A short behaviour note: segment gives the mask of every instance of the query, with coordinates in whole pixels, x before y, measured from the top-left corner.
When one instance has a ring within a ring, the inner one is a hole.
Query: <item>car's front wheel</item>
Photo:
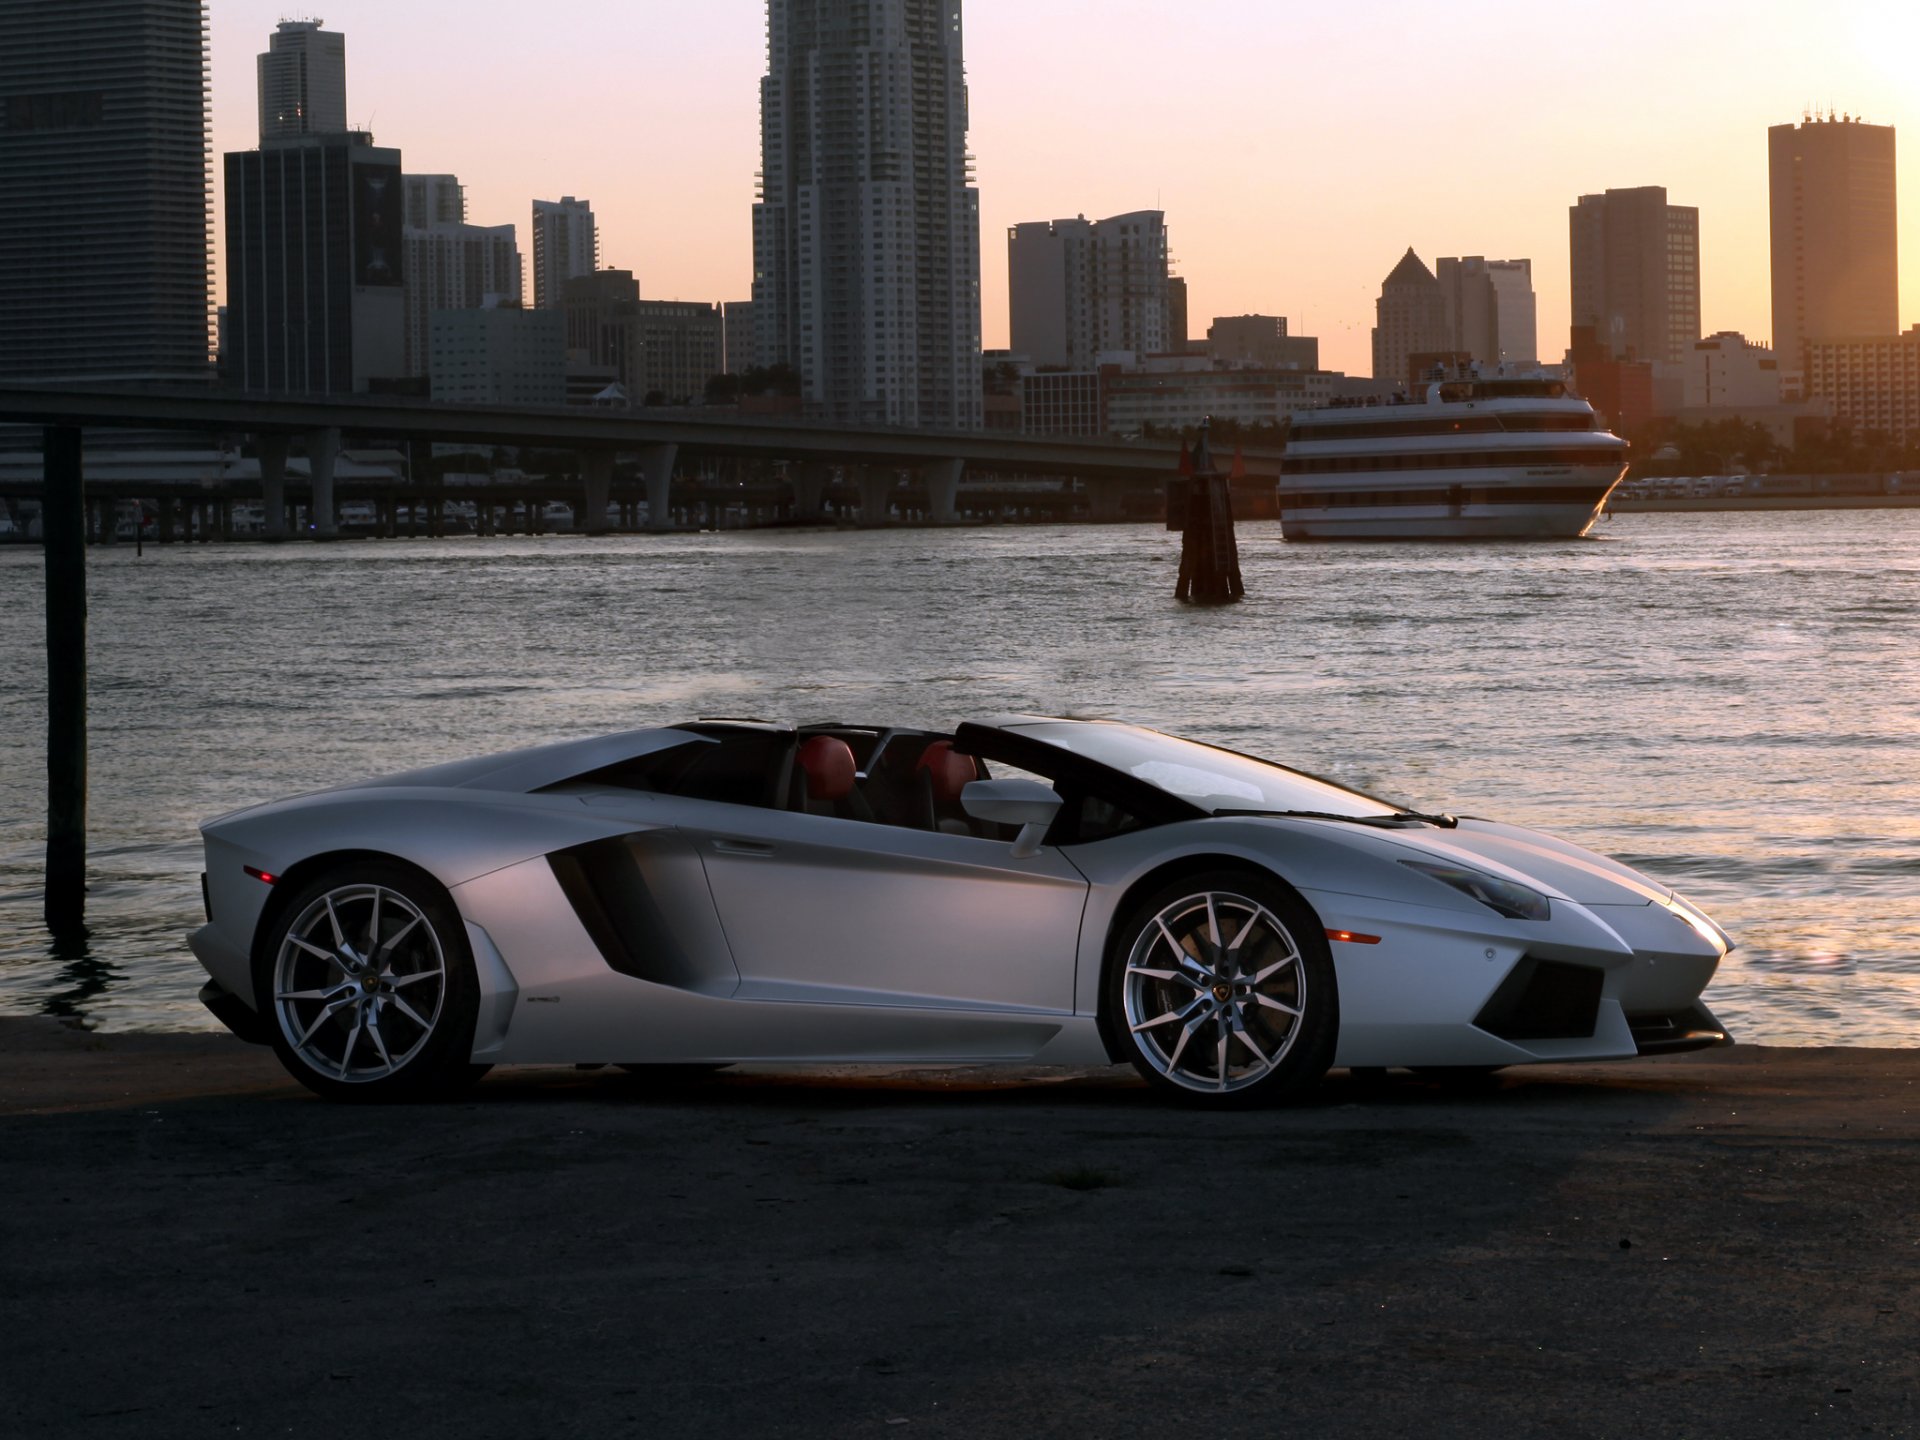
[[[1117,926],[1107,977],[1107,1013],[1129,1059],[1150,1082],[1185,1099],[1216,1105],[1267,1104],[1296,1097],[1319,1083],[1332,1062],[1339,1026],[1337,986],[1324,931],[1300,896],[1270,877],[1238,870],[1185,876],[1144,897]]]
[[[256,960],[256,992],[267,1015],[273,1047],[290,1073],[323,1097],[349,1100],[426,1099],[458,1088],[485,1071],[469,1063],[480,994],[471,952],[452,900],[427,878],[397,865],[356,863],[316,876],[291,897],[264,940]]]

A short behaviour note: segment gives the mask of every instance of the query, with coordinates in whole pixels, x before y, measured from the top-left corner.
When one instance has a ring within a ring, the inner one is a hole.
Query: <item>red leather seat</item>
[[[928,744],[916,763],[916,776],[921,778],[927,801],[926,828],[961,834],[977,833],[961,804],[961,793],[965,785],[979,778],[978,762],[972,757],[955,752],[951,741],[941,740]]]
[[[806,778],[806,799],[831,804],[845,799],[855,788],[857,769],[852,750],[846,742],[834,736],[817,735],[800,744],[796,759]]]

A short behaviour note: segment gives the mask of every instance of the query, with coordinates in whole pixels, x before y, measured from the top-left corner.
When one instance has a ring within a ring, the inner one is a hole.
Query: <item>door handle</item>
[[[712,848],[717,853],[728,855],[759,858],[769,858],[775,853],[773,845],[764,842],[748,841],[722,838],[712,841]]]

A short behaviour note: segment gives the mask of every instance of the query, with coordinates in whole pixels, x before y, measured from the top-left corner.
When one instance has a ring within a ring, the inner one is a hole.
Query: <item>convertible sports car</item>
[[[1277,764],[1125,724],[1011,716],[940,732],[864,725],[699,721],[448,764],[234,812],[205,824],[207,923],[189,942],[211,977],[201,999],[242,1038],[271,1043],[294,1076],[331,1098],[400,1098],[445,1092],[499,1062],[711,1067],[734,1062],[1132,1063],[1154,1085],[1205,1104],[1249,1104],[1300,1095],[1335,1065],[1474,1072],[1527,1062],[1606,1059],[1728,1042],[1698,997],[1732,942],[1698,909],[1631,868],[1542,833],[1489,821],[1416,813]]]

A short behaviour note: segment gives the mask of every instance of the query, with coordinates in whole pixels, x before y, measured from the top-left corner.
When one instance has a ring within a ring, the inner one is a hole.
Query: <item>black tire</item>
[[[1102,998],[1108,1023],[1126,1058],[1160,1091],[1186,1102],[1225,1109],[1297,1100],[1317,1086],[1331,1065],[1339,1033],[1339,996],[1325,930],[1304,899],[1278,879],[1255,870],[1223,869],[1180,877],[1148,893],[1121,918],[1110,935]]]
[[[480,995],[474,963],[459,915],[443,889],[421,873],[396,864],[361,861],[315,875],[287,900],[254,956],[255,989],[274,1050],[291,1075],[324,1098],[360,1103],[441,1099],[476,1081],[489,1067],[470,1062]]]

